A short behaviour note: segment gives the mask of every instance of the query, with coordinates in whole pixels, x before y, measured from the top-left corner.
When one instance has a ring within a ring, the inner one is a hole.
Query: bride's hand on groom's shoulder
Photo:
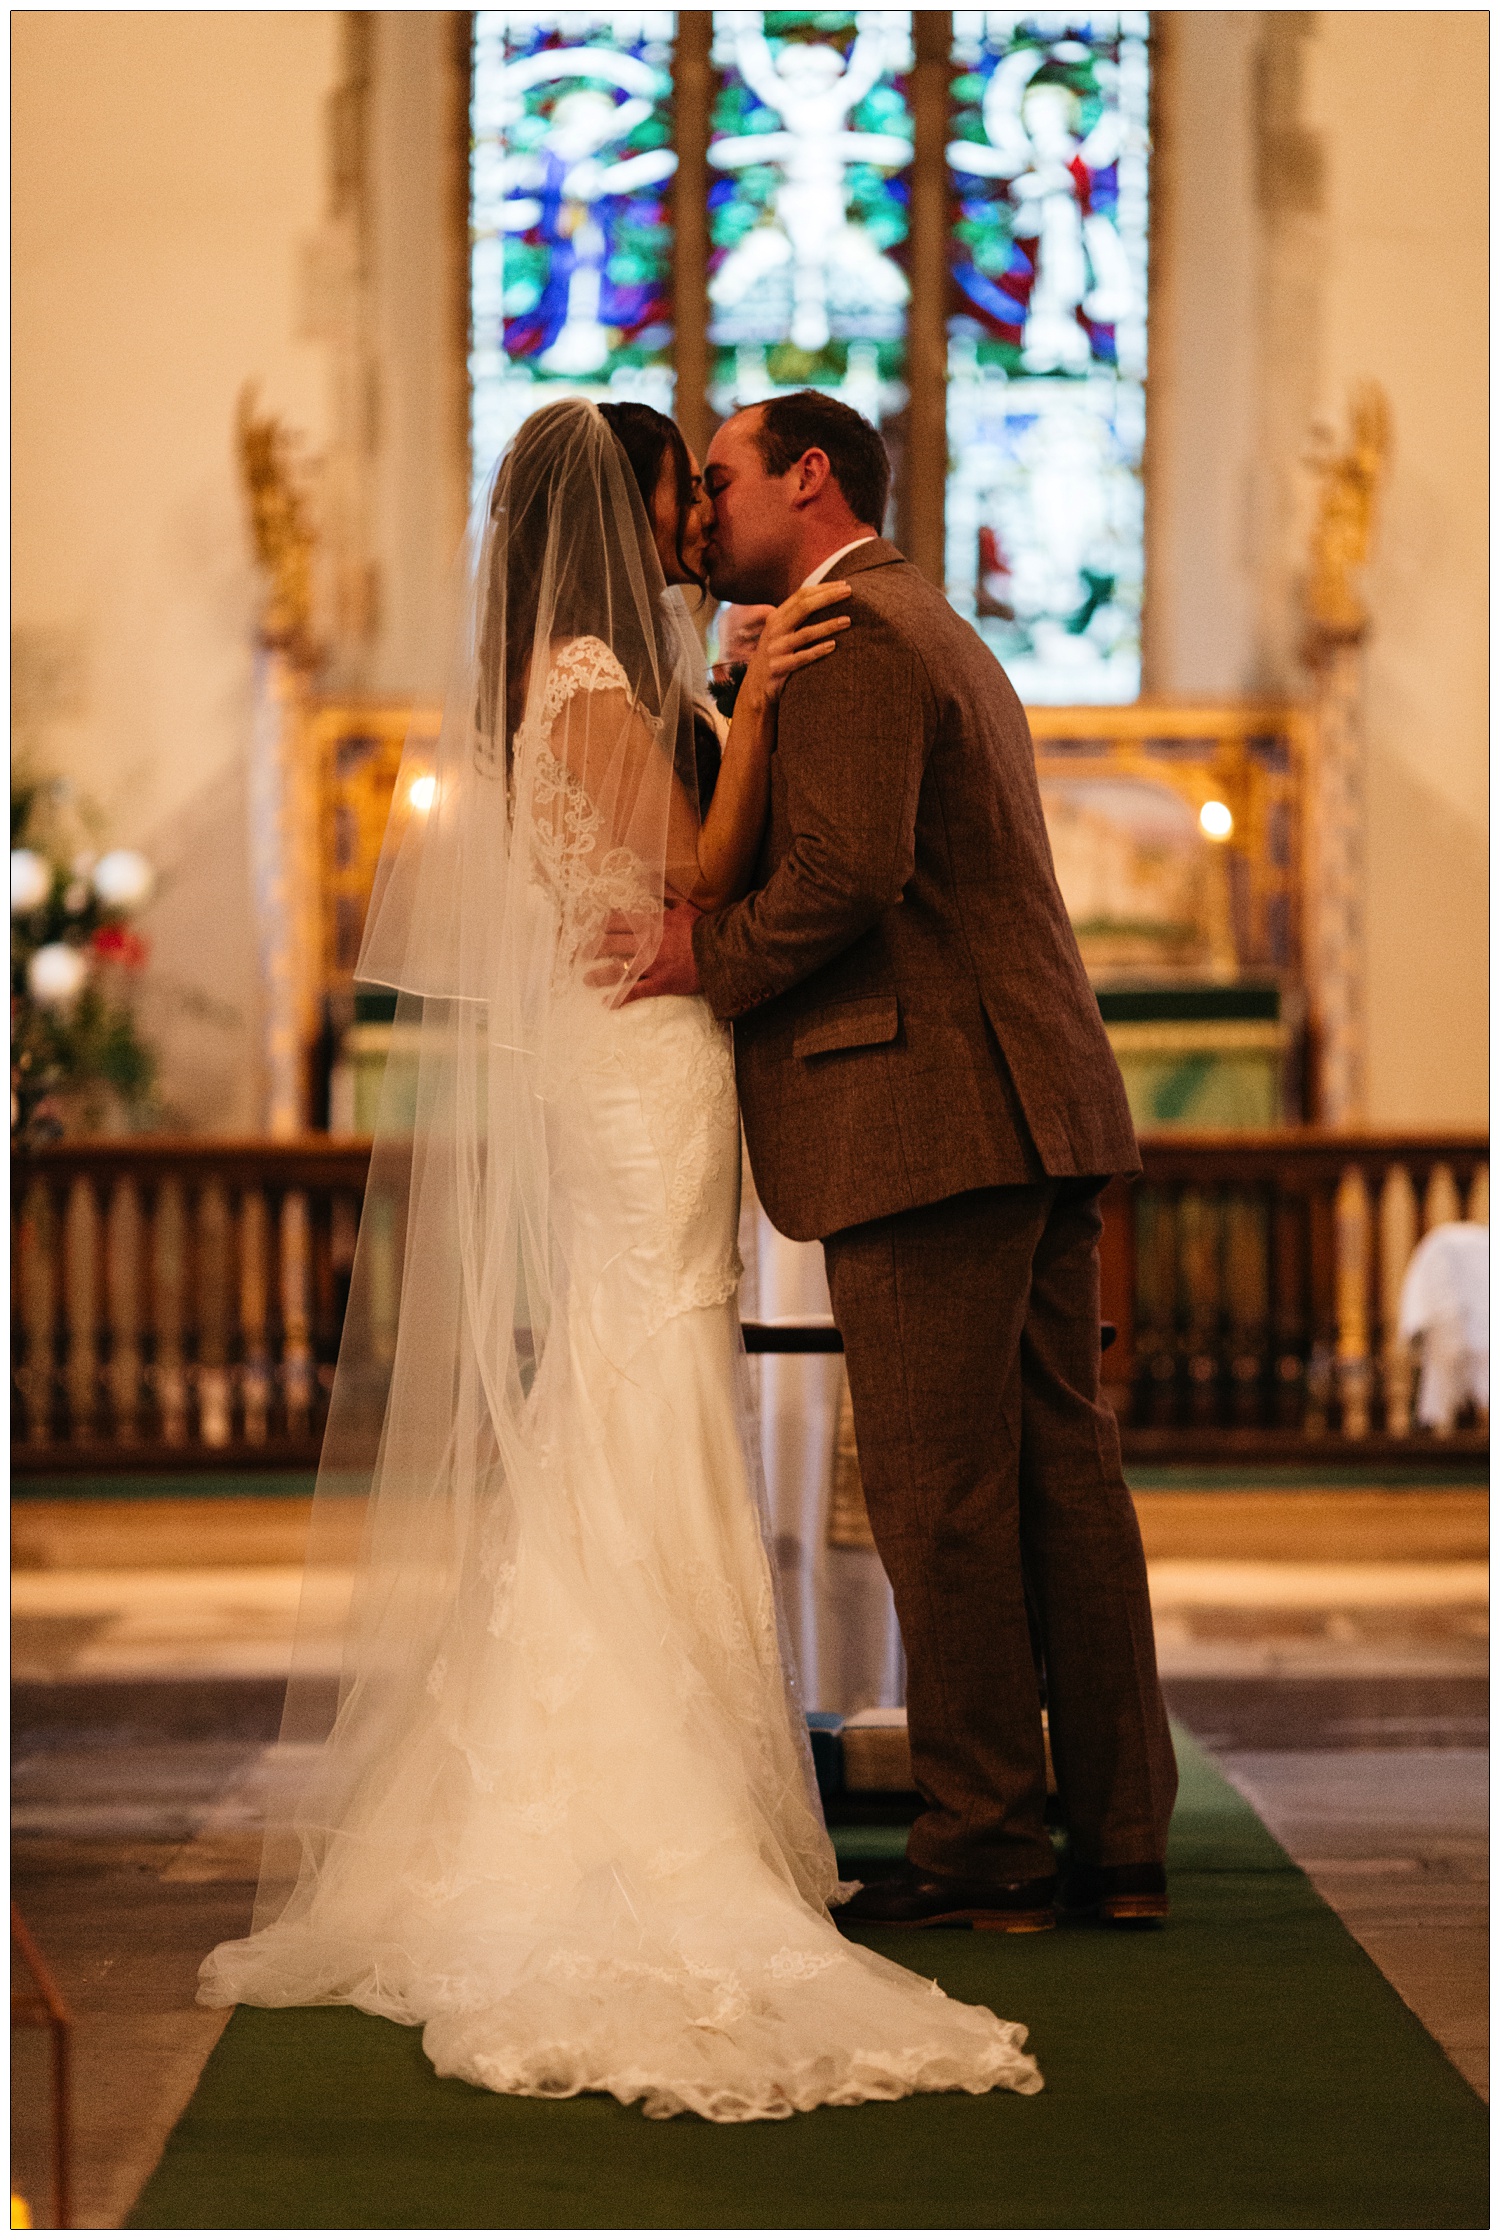
[[[800,587],[767,617],[746,671],[740,698],[748,703],[758,698],[771,706],[779,699],[786,680],[795,671],[823,659],[835,650],[838,635],[850,627],[848,615],[825,616],[819,611],[848,597],[850,586],[847,581],[837,580]]]
[[[619,999],[622,1005],[648,996],[693,995],[701,992],[692,942],[693,925],[702,913],[689,901],[668,897],[662,916],[660,941],[653,955]],[[643,921],[623,912],[611,913],[595,949],[595,962],[584,975],[586,985],[611,988],[625,982],[643,951]]]

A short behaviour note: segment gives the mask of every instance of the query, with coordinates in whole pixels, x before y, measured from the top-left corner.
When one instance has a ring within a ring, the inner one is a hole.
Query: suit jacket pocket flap
[[[793,1047],[796,1057],[807,1058],[839,1050],[886,1043],[896,1038],[899,1020],[898,998],[892,993],[838,1004],[798,1030],[794,1037]]]

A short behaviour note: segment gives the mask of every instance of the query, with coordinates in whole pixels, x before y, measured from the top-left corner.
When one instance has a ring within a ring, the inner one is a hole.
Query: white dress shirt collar
[[[804,579],[803,588],[823,582],[830,576],[837,562],[841,560],[850,552],[867,542],[878,541],[872,532],[854,539],[830,555]]]

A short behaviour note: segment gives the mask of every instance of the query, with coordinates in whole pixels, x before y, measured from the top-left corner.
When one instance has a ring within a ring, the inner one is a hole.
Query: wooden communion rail
[[[369,1167],[368,1141],[311,1136],[292,1142],[149,1138],[64,1143],[18,1156],[13,1191],[14,1468],[22,1472],[312,1465],[321,1443]],[[1112,1183],[1106,1201],[1103,1315],[1119,1329],[1105,1366],[1128,1452],[1138,1459],[1392,1459],[1483,1452],[1488,1427],[1473,1421],[1440,1438],[1413,1426],[1414,1362],[1395,1330],[1400,1279],[1419,1235],[1440,1220],[1488,1218],[1487,1146],[1480,1134],[1287,1132],[1144,1139],[1142,1178]],[[395,1321],[399,1209],[372,1207],[370,1313]],[[836,1335],[746,1326],[751,1351],[835,1347]]]

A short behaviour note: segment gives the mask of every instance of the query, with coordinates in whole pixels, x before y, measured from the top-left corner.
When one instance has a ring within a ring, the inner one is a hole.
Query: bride
[[[786,674],[835,653],[836,623],[807,619],[847,586],[804,588],[775,613],[743,684],[708,814],[699,817],[694,727],[707,703],[701,656],[681,590],[703,538],[685,450],[667,422],[652,485],[638,443],[589,404],[567,399],[534,413],[500,462],[468,539],[466,618],[434,770],[408,748],[371,907],[359,977],[401,991],[315,1510],[309,1570],[351,1554],[338,1539],[356,1517],[359,1550],[336,1706],[316,1669],[294,1668],[253,1933],[205,1961],[199,1997],[208,2005],[338,2003],[417,2025],[434,2069],[510,2095],[608,2093],[657,2117],[688,2110],[725,2123],[927,2091],[1041,2088],[1024,2032],[843,1938],[828,1911],[845,1895],[821,1816],[763,1533],[737,1308],[738,1121],[729,1035],[702,998],[618,1001],[655,950],[667,902],[720,906],[748,889],[765,811],[777,697]],[[605,920],[638,928],[638,952],[611,986],[596,959]],[[407,805],[421,776],[437,781],[425,816]]]

